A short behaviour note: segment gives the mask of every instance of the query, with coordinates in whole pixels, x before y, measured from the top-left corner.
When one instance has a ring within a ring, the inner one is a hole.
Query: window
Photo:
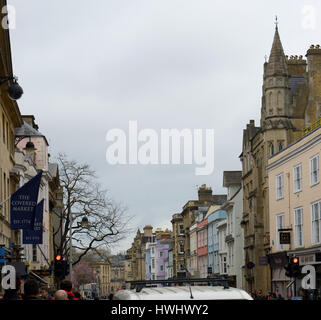
[[[181,235],[185,234],[184,233],[184,225],[179,225],[179,230],[180,228],[179,233]]]
[[[271,107],[272,105],[272,95],[273,95],[271,91],[268,95],[268,106]]]
[[[279,152],[283,149],[283,145],[281,141],[278,146],[278,150]]]
[[[181,241],[179,245],[180,247],[180,253],[184,253],[184,243]]]
[[[162,264],[160,267],[160,271],[163,271],[164,270],[164,266]]]
[[[310,184],[311,186],[319,182],[319,155],[316,155],[310,159]]]
[[[163,252],[161,250],[160,252],[160,257],[164,256],[163,255]]]
[[[301,164],[294,167],[294,175],[293,173],[294,181],[294,192],[298,192],[302,190],[302,168]]]
[[[279,91],[277,94],[277,106],[280,106],[282,98],[282,93]]]
[[[302,247],[303,245],[303,209],[302,207],[300,208],[296,208],[294,211],[294,227],[295,225],[294,232],[294,237],[295,247]]]
[[[270,145],[270,155],[271,157],[274,153],[274,146],[272,142]]]
[[[227,273],[227,269],[226,256],[224,256],[223,259],[223,273]]]
[[[283,198],[283,174],[278,174],[280,175],[276,176],[276,199],[278,200]]]
[[[32,260],[33,262],[37,262],[37,248],[36,244],[33,244],[32,249]]]
[[[155,259],[152,259],[152,267],[154,270],[155,266]]]
[[[283,250],[283,246],[284,245],[280,244],[280,239],[279,234],[280,236],[279,229],[282,229],[284,226],[284,214],[281,214],[276,216],[277,221],[276,223],[277,231],[276,229],[277,239],[277,248],[281,250]]]
[[[320,213],[321,207],[321,201],[320,201],[313,203],[311,207],[312,215],[312,244],[315,244],[320,243],[321,235],[320,236],[321,224],[321,211]]]

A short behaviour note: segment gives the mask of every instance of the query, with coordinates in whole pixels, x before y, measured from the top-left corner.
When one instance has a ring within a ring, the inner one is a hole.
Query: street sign
[[[291,301],[292,300],[302,300],[304,299],[300,296],[296,296],[298,297],[292,297]]]
[[[291,242],[290,236],[290,232],[280,232],[280,244],[290,244]]]

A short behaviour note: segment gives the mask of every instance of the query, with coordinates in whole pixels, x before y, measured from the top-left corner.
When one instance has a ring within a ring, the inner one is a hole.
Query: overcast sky
[[[243,129],[251,118],[259,125],[264,56],[269,54],[273,40],[275,14],[279,19],[279,30],[285,53],[291,55],[304,55],[311,44],[320,44],[321,2],[296,0],[269,1],[163,0],[63,0],[50,1],[35,0],[7,0],[16,10],[16,29],[10,30],[14,72],[24,90],[24,95],[18,102],[22,114],[34,114],[41,133],[47,136],[52,156],[64,151],[70,158],[89,163],[99,176],[101,184],[109,190],[111,196],[128,207],[128,214],[135,216],[132,227],[136,230],[149,223],[155,227],[169,227],[172,214],[177,213],[188,200],[197,199],[197,186],[205,184],[213,188],[214,193],[225,193],[222,183],[224,170],[241,170],[241,164],[238,157],[241,153]],[[213,175],[195,176],[195,165],[141,165],[113,166],[107,163],[105,158],[107,147],[106,134],[112,127],[128,131],[128,120],[137,120],[139,129],[152,128],[158,132],[162,128],[215,129],[215,158]],[[129,249],[134,234],[121,244],[120,249]]]

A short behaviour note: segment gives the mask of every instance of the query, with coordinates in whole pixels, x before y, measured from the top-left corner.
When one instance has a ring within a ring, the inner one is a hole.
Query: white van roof
[[[228,289],[224,289],[224,287],[220,286],[172,286],[170,287],[151,287],[143,288],[140,292],[136,292],[136,290],[121,290],[115,293],[113,297],[114,300],[254,300],[248,293],[241,289],[229,287]],[[191,299],[191,291],[193,297]]]

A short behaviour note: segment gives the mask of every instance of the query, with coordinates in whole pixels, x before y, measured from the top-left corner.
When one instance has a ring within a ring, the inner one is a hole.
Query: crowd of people
[[[262,290],[257,291],[259,292],[254,291],[251,295],[254,300],[286,300],[286,299],[290,300],[293,298],[291,297],[284,298],[280,293],[270,292],[266,295],[263,294]],[[301,288],[300,288],[297,293],[296,295],[297,299],[299,297],[303,299],[301,300],[321,300],[320,290],[305,290]]]
[[[258,294],[255,290],[251,295],[254,300],[284,300],[284,299],[281,294],[277,294],[274,292],[269,292],[268,295],[264,295],[261,289],[260,291],[259,289]]]
[[[21,293],[21,286],[22,282],[18,277],[16,280],[16,289],[8,289],[4,290],[4,295],[0,294],[0,299],[7,300],[83,300],[79,292],[72,292],[72,282],[68,280],[63,280],[60,284],[60,289],[54,292],[49,292],[49,290],[45,288],[40,288],[39,283],[35,280],[31,279],[24,282],[23,293]]]

